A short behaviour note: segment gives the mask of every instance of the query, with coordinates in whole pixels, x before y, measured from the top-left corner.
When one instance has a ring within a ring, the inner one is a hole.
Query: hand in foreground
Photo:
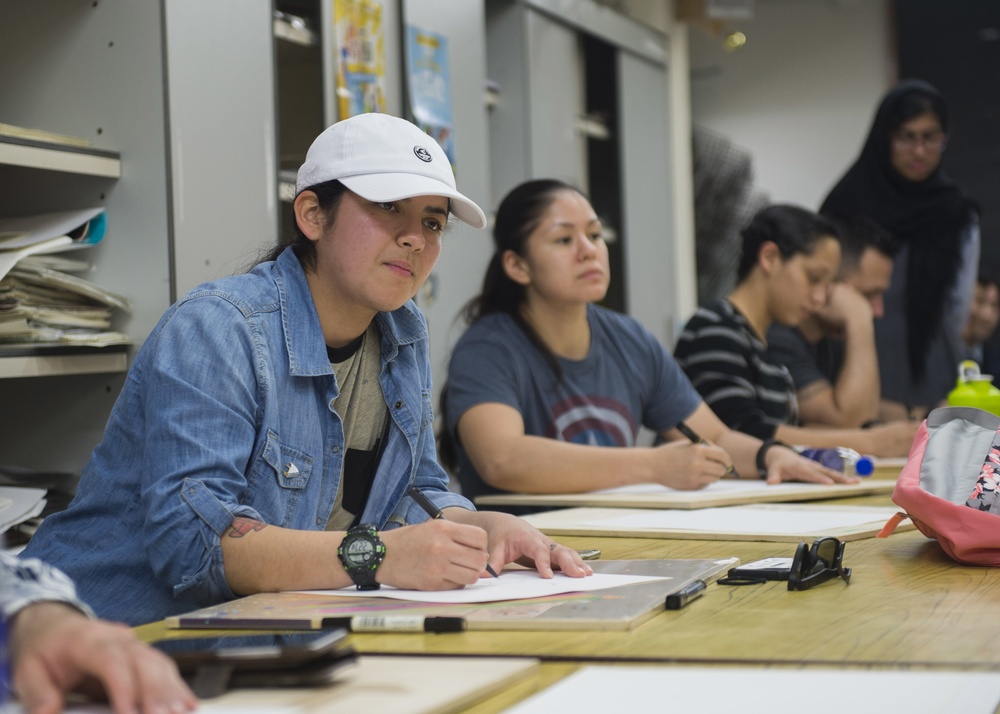
[[[378,582],[403,589],[426,590],[438,590],[457,589],[476,582],[484,570],[489,556],[487,534],[482,528],[446,519],[432,520],[414,525],[380,532],[380,536],[386,546],[386,555],[376,574]]]
[[[115,714],[180,714],[194,709],[198,701],[180,677],[173,661],[136,638],[128,626],[88,618],[72,607],[57,602],[42,602],[28,606],[17,613],[12,622],[10,641],[13,688],[30,714],[53,714],[62,711],[66,694],[78,691],[93,696],[106,695]]]
[[[575,550],[557,543],[530,524],[512,515],[498,512],[470,511],[459,508],[446,509],[447,518],[460,519],[481,527],[488,535],[489,564],[498,574],[507,563],[514,562],[536,569],[543,578],[553,577],[553,569],[557,568],[570,577],[582,577],[593,574],[591,567],[583,561]]]
[[[651,451],[656,461],[652,471],[656,474],[656,481],[671,488],[682,490],[697,490],[712,484],[733,471],[732,459],[724,449],[714,444],[706,442],[695,444],[685,439],[669,442],[656,447]]]
[[[775,484],[787,481],[796,481],[829,484],[838,483],[858,483],[860,478],[831,469],[803,456],[788,448],[779,446],[772,446],[767,452],[765,459],[768,469],[767,484]]]

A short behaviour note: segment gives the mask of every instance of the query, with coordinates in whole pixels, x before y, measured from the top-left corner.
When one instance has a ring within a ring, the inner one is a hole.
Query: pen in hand
[[[709,442],[699,435],[682,421],[674,427],[694,444],[709,444]],[[734,468],[731,464],[726,466],[724,476],[728,476],[734,472]]]
[[[677,430],[694,444],[707,444],[708,442],[689,427],[682,421],[676,425]]]
[[[444,519],[443,513],[415,486],[409,486],[407,493],[427,514],[432,519]],[[486,570],[492,577],[497,578],[499,577],[498,573],[487,563]]]

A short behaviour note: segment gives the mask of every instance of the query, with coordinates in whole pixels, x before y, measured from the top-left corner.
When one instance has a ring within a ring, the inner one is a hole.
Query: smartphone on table
[[[196,694],[203,699],[217,696],[232,688],[257,687],[316,686],[332,682],[337,674],[357,660],[354,650],[343,643],[348,633],[344,628],[327,629],[288,634],[233,635],[160,640],[152,643],[154,647],[172,658]]]

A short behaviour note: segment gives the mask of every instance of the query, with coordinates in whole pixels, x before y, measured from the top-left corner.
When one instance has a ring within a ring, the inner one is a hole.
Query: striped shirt
[[[20,559],[9,553],[0,551],[0,617],[8,619],[21,609],[33,603],[45,601],[61,602],[79,609],[89,616],[93,614],[77,597],[75,587],[68,577],[60,571],[36,559]]]
[[[727,300],[721,299],[699,309],[689,321],[679,338],[674,353],[676,359],[705,401],[720,419],[731,428],[762,439],[772,438],[780,424],[798,425],[798,408],[794,385],[788,370],[768,353],[766,345],[755,334],[744,316]]]

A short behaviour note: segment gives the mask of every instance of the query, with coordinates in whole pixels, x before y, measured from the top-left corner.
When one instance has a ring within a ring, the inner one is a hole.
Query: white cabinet
[[[130,0],[2,0],[0,16],[0,122],[87,139],[95,150],[87,154],[67,149],[0,144],[0,215],[19,215],[102,206],[107,212],[107,235],[101,243],[83,252],[96,268],[84,277],[132,300],[132,315],[116,315],[114,327],[141,344],[170,304],[198,283],[244,270],[277,236],[277,165],[271,0],[162,0],[153,3]],[[79,471],[96,445],[125,378],[128,353],[37,359],[21,356],[4,359],[0,371],[0,462],[41,470]]]

